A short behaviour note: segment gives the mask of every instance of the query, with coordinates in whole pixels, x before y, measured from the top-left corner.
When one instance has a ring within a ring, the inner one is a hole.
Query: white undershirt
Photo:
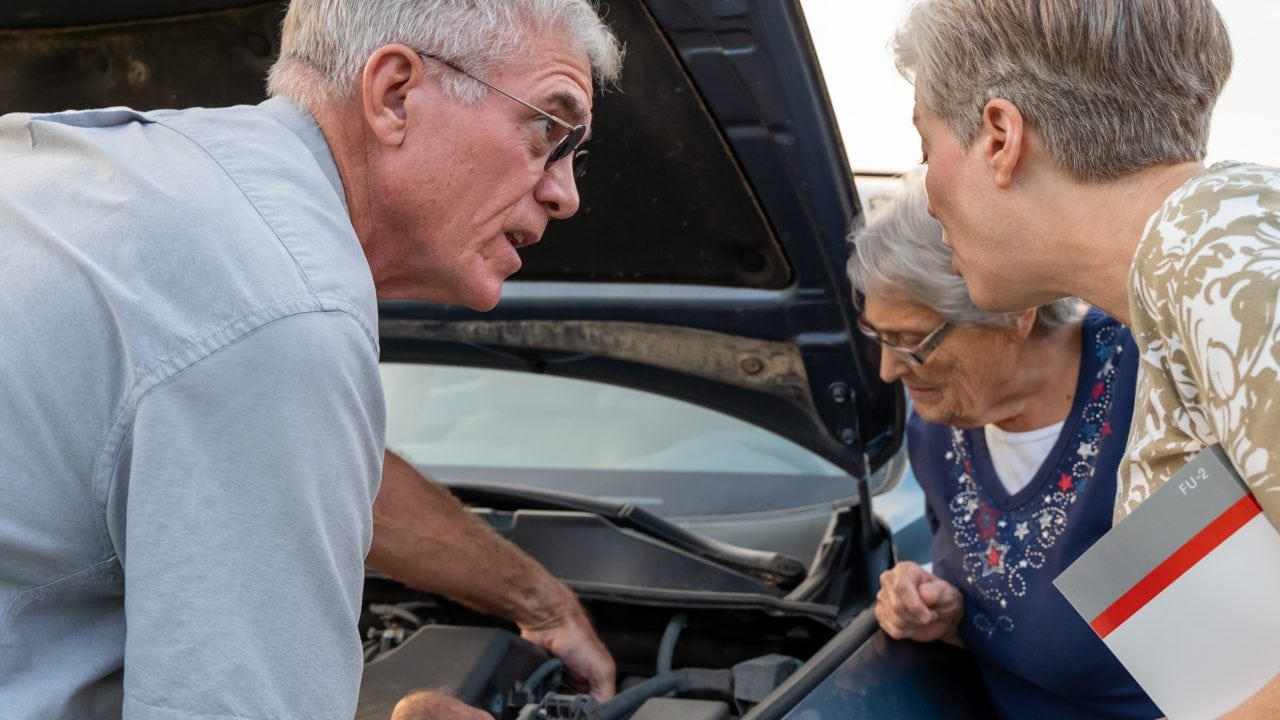
[[[1001,483],[1009,494],[1013,495],[1028,485],[1056,443],[1065,421],[1043,428],[1022,432],[1007,432],[992,424],[984,426],[986,442],[992,462]]]

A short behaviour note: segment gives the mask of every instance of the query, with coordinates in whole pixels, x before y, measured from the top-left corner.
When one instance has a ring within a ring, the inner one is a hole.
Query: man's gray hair
[[[994,98],[1009,99],[1043,138],[1048,152],[1060,168],[1081,182],[1114,180],[1163,163],[1204,160],[1212,111],[1232,68],[1232,52],[1226,26],[1211,0],[921,0],[911,7],[893,40],[898,70],[915,84],[923,106],[943,120],[966,149],[977,135],[985,103]]]
[[[604,24],[590,0],[292,0],[283,23],[280,56],[268,74],[268,95],[288,97],[313,110],[319,103],[352,95],[368,57],[380,47],[397,42],[439,56],[478,76],[528,60],[523,50],[530,32],[547,31],[564,33],[573,50],[586,53],[595,80],[603,86],[616,81],[620,71],[622,51],[613,32]],[[441,72],[444,91],[467,102],[476,102],[485,95],[485,87],[461,74],[433,62],[431,72]]]
[[[901,188],[896,195],[873,205],[866,226],[850,233],[851,256],[848,262],[848,273],[855,293],[889,299],[906,299],[931,308],[946,320],[1004,330],[1014,325],[1013,315],[987,312],[974,305],[964,280],[952,270],[952,251],[943,242],[943,226],[928,213],[924,169],[920,169],[903,177]],[[1048,333],[1072,323],[1078,316],[1080,304],[1076,298],[1064,298],[1037,307],[1035,331]]]

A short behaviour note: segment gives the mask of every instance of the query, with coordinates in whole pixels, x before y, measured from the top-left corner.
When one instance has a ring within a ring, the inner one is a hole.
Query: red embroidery
[[[988,566],[997,567],[1001,564],[1001,555],[999,551],[993,548],[989,551],[987,559],[988,561]]]

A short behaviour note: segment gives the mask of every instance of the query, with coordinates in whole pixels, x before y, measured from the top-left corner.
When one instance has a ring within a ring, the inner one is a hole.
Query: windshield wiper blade
[[[578,494],[520,486],[466,483],[449,485],[449,489],[466,504],[477,505],[491,504],[501,507],[515,506],[526,509],[578,511],[598,515],[620,526],[631,529],[724,567],[753,576],[771,585],[787,589],[799,583],[806,576],[806,565],[800,561],[784,554],[738,546],[691,531],[632,503],[616,503]]]

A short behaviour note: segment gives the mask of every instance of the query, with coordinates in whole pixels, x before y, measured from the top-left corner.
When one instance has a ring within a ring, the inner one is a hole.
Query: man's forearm
[[[564,602],[567,591],[543,567],[466,510],[448,490],[427,479],[394,453],[386,452],[381,489],[373,508],[374,528],[372,547],[367,560],[370,566],[412,587],[446,596],[479,611],[499,616],[523,626],[537,626],[552,619]]]

